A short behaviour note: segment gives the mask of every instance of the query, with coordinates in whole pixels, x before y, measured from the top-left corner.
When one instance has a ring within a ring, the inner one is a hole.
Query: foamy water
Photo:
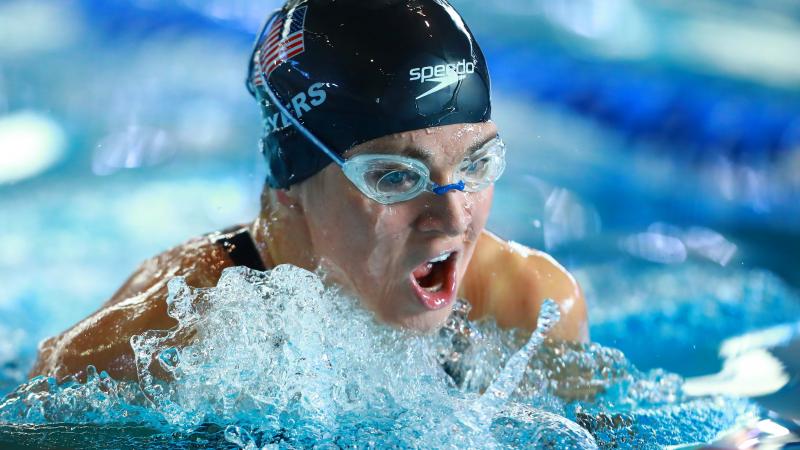
[[[169,283],[168,313],[180,323],[174,330],[151,330],[132,339],[140,383],[121,382],[91,371],[86,383],[67,382],[59,385],[52,379],[37,377],[8,396],[0,408],[1,423],[50,424],[54,423],[143,424],[163,432],[192,431],[213,422],[224,429],[224,439],[247,449],[279,445],[398,446],[434,448],[510,448],[515,447],[590,448],[617,445],[637,447],[709,440],[718,432],[756,415],[756,408],[745,401],[722,398],[685,399],[680,391],[681,378],[662,371],[640,372],[617,350],[594,344],[553,343],[545,339],[546,332],[559,319],[558,307],[549,300],[542,306],[537,329],[532,335],[500,330],[491,321],[476,323],[465,320],[468,306],[461,302],[443,330],[429,334],[410,333],[380,324],[353,299],[323,285],[316,275],[288,264],[263,273],[240,267],[226,269],[215,288],[195,289],[178,277]]]

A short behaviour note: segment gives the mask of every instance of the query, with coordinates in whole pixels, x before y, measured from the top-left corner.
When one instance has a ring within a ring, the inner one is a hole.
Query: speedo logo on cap
[[[415,67],[409,70],[409,81],[414,81],[419,80],[421,84],[428,82],[434,82],[438,84],[416,97],[417,100],[436,92],[457,82],[464,79],[469,74],[474,73],[475,68],[475,64],[470,61],[463,60],[456,63],[444,64],[429,66]]]

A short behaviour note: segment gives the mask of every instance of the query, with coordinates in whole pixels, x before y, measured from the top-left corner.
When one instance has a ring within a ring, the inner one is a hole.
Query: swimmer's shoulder
[[[539,250],[526,247],[513,241],[509,243],[523,253],[527,253],[527,257],[535,268],[531,273],[537,284],[540,298],[544,299],[549,298],[554,300],[560,305],[561,318],[550,333],[551,337],[567,340],[585,342],[589,340],[587,309],[583,292],[576,278],[550,254]]]
[[[207,233],[193,237],[163,252],[145,260],[138,266],[119,289],[103,306],[109,306],[131,297],[140,297],[142,293],[151,292],[161,294],[166,283],[174,277],[181,276],[185,278],[188,285],[195,287],[210,287],[215,286],[224,269],[234,265],[229,249],[221,242],[224,238],[247,228],[249,224],[239,224],[225,229]]]
[[[223,270],[235,264],[230,257],[230,249],[220,244],[219,237],[230,236],[230,230],[235,228],[209,233],[192,238],[142,262],[108,301],[93,313],[60,334],[42,341],[39,346],[39,354],[29,376],[42,375],[55,376],[60,379],[70,375],[84,376],[87,365],[92,364],[99,370],[105,370],[116,379],[136,379],[136,369],[130,345],[130,337],[151,329],[168,329],[177,324],[167,313],[168,281],[177,276],[184,277],[188,285],[195,287],[211,287],[216,285]]]
[[[583,293],[575,277],[548,253],[511,241],[506,241],[487,230],[482,233],[469,267],[466,283],[477,300],[476,316],[492,315],[501,327],[533,329],[542,303],[547,298],[553,299],[560,307],[562,318],[550,333],[551,337],[575,341],[588,341],[588,325],[587,312]]]

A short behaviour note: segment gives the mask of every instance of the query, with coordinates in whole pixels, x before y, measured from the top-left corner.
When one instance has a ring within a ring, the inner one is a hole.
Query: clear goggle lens
[[[464,190],[470,192],[477,192],[483,190],[498,179],[502,174],[505,168],[505,145],[502,140],[498,136],[486,144],[477,151],[465,159],[456,169],[453,175],[453,180],[463,180],[465,185]]]
[[[428,167],[416,159],[401,156],[376,154],[363,154],[347,159],[343,166],[344,173],[364,194],[383,204],[389,204],[408,200],[427,190],[433,190],[435,184],[431,181]],[[493,139],[460,163],[453,172],[451,179],[464,182],[464,191],[477,192],[486,188],[498,179],[505,167],[505,146],[499,136]]]

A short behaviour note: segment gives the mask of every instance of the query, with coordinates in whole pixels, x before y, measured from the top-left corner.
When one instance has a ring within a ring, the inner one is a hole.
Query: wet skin
[[[411,270],[445,250],[455,250],[454,266],[457,294],[472,303],[471,320],[492,315],[501,326],[534,330],[541,301],[551,297],[561,306],[562,318],[550,333],[550,337],[576,341],[588,341],[587,315],[582,293],[574,278],[547,254],[502,240],[484,229],[491,205],[493,187],[474,193],[452,191],[441,197],[428,192],[406,202],[383,206],[362,195],[344,176],[338,166],[331,164],[315,176],[286,190],[264,189],[260,216],[247,225],[267,268],[287,262],[313,271],[319,268],[327,283],[334,283],[358,297],[364,306],[375,313],[378,319],[394,326],[419,330],[433,330],[449,316],[451,303],[435,310],[424,306],[417,297],[411,283]],[[39,355],[30,376],[44,374],[62,378],[75,374],[81,379],[89,363],[118,379],[137,379],[129,337],[151,329],[168,329],[178,324],[166,314],[167,283],[173,276],[184,276],[189,286],[214,287],[223,269],[233,264],[226,251],[212,242],[214,233],[193,239],[142,263],[119,290],[100,309],[65,332],[41,342]],[[447,184],[453,169],[471,149],[497,134],[494,122],[475,124],[458,124],[394,134],[376,139],[350,149],[345,156],[366,153],[407,154],[413,147],[428,155],[426,162],[436,183]]]

